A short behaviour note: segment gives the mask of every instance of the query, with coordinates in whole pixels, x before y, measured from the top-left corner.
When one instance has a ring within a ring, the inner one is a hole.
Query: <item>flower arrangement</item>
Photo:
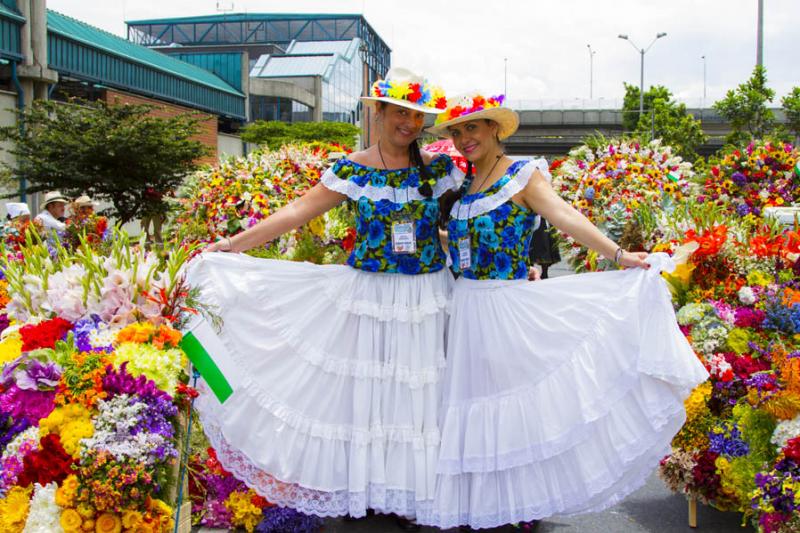
[[[52,248],[30,231],[16,253],[2,255],[4,310],[9,318],[0,342],[0,532],[33,531],[172,531],[172,507],[164,502],[178,453],[176,431],[179,405],[185,405],[185,357],[179,346],[182,334],[172,326],[181,322],[192,298],[183,288],[181,268],[192,250],[178,247],[166,258],[131,242],[124,233],[115,230],[104,251],[86,245],[72,251],[58,245]]]
[[[623,237],[626,228],[636,221],[635,213],[641,206],[650,207],[669,214],[675,203],[690,193],[691,185],[690,181],[693,176],[692,165],[673,153],[669,147],[662,146],[658,140],[643,145],[635,141],[603,140],[594,147],[584,145],[571,151],[568,158],[554,161],[551,165],[554,190],[566,201],[577,209],[612,239],[632,249],[640,247],[640,243],[626,243]],[[561,234],[562,248],[569,263],[576,271],[597,270],[616,268],[608,258],[602,258],[581,245],[565,234]]]
[[[711,374],[711,379],[698,387],[686,401],[687,422],[672,442],[672,454],[663,460],[658,472],[672,490],[686,493],[720,509],[738,511],[763,531],[785,533],[798,526],[792,512],[798,508],[794,499],[798,464],[792,462],[793,441],[800,433],[800,351],[800,277],[800,235],[791,230],[783,230],[770,221],[736,215],[712,203],[689,203],[671,214],[668,221],[662,216],[640,216],[644,232],[657,236],[645,245],[655,250],[688,255],[688,260],[672,273],[665,276],[676,303],[678,324]]]
[[[791,205],[800,202],[800,150],[789,143],[766,141],[753,141],[744,149],[733,148],[723,153],[718,164],[712,166],[709,173],[703,182],[703,195],[699,200],[718,203],[740,216],[761,216],[765,207]]]
[[[255,225],[275,211],[304,194],[319,181],[327,167],[331,147],[316,145],[287,145],[278,150],[254,152],[245,157],[229,159],[218,168],[198,172],[178,191],[172,224],[185,242],[210,241],[220,237],[232,236]],[[311,221],[302,228],[288,233],[265,248],[249,251],[254,255],[320,263],[342,263],[352,248],[355,234],[353,218],[346,206],[340,206]]]
[[[438,125],[453,119],[480,111],[493,108],[500,107],[505,100],[505,95],[499,95],[487,97],[479,94],[476,94],[463,97],[455,101],[450,101],[448,106],[445,112],[436,116],[435,124]]]
[[[379,80],[374,82],[369,93],[373,97],[386,97],[400,100],[404,100],[425,107],[436,109],[443,109],[447,106],[447,102],[444,92],[440,87],[432,85],[426,79],[419,82],[404,82],[389,80]]]

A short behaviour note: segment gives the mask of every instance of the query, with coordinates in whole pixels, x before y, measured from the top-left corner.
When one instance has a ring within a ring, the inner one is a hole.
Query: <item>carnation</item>
[[[738,294],[739,299],[743,304],[748,305],[752,305],[756,302],[756,298],[754,292],[752,288],[748,286],[744,286],[739,289]]]

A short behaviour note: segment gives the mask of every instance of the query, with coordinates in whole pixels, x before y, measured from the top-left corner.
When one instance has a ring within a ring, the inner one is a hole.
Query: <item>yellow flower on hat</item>
[[[392,98],[403,100],[412,92],[411,89],[407,83],[399,83],[397,84],[392,84],[388,89],[388,96]]]

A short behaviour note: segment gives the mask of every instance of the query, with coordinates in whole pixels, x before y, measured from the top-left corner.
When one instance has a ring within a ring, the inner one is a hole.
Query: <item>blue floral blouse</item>
[[[486,190],[471,194],[466,194],[471,182],[465,180],[461,188],[463,195],[453,206],[448,224],[449,248],[453,271],[469,279],[497,279],[502,280],[527,279],[530,241],[538,219],[534,212],[513,202],[511,198],[523,189],[536,168],[547,174],[547,165],[544,159],[532,161],[515,161],[501,178]],[[459,240],[467,238],[469,242],[470,267],[460,269]]]
[[[346,195],[354,205],[356,214],[356,238],[354,248],[347,261],[347,265],[369,272],[398,273],[412,275],[436,272],[444,268],[446,263],[446,256],[441,247],[438,235],[439,203],[438,199],[445,191],[457,189],[461,173],[448,156],[443,154],[436,157],[427,167],[429,172],[438,178],[431,198],[425,197],[419,192],[420,172],[418,167],[388,170],[365,166],[347,159],[341,159],[325,172],[322,178],[323,185],[332,190]],[[391,230],[393,222],[398,219],[406,219],[414,222],[416,249],[415,253],[394,253]]]

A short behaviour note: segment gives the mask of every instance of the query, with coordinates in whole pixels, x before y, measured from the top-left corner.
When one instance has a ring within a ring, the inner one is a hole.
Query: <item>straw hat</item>
[[[68,199],[59,192],[57,191],[52,191],[45,194],[44,200],[42,204],[42,208],[45,208],[48,204],[59,202],[64,203],[68,203]]]
[[[444,112],[447,102],[442,89],[429,83],[426,79],[405,68],[391,68],[384,79],[374,82],[369,96],[361,97],[361,101],[370,106],[376,106],[377,102],[384,102],[427,113],[438,114]]]
[[[8,214],[11,219],[14,219],[20,216],[29,215],[31,214],[28,205],[25,203],[14,202],[6,203],[6,209]]]
[[[499,139],[503,140],[509,137],[519,128],[519,117],[516,112],[502,105],[505,99],[504,95],[486,97],[477,92],[472,92],[449,99],[447,107],[443,113],[437,116],[434,126],[427,129],[428,132],[441,137],[449,137],[448,127],[473,120],[488,119],[497,123],[499,127],[498,132]]]
[[[75,206],[79,208],[84,207],[94,207],[95,205],[94,201],[87,195],[82,195],[74,201]]]

